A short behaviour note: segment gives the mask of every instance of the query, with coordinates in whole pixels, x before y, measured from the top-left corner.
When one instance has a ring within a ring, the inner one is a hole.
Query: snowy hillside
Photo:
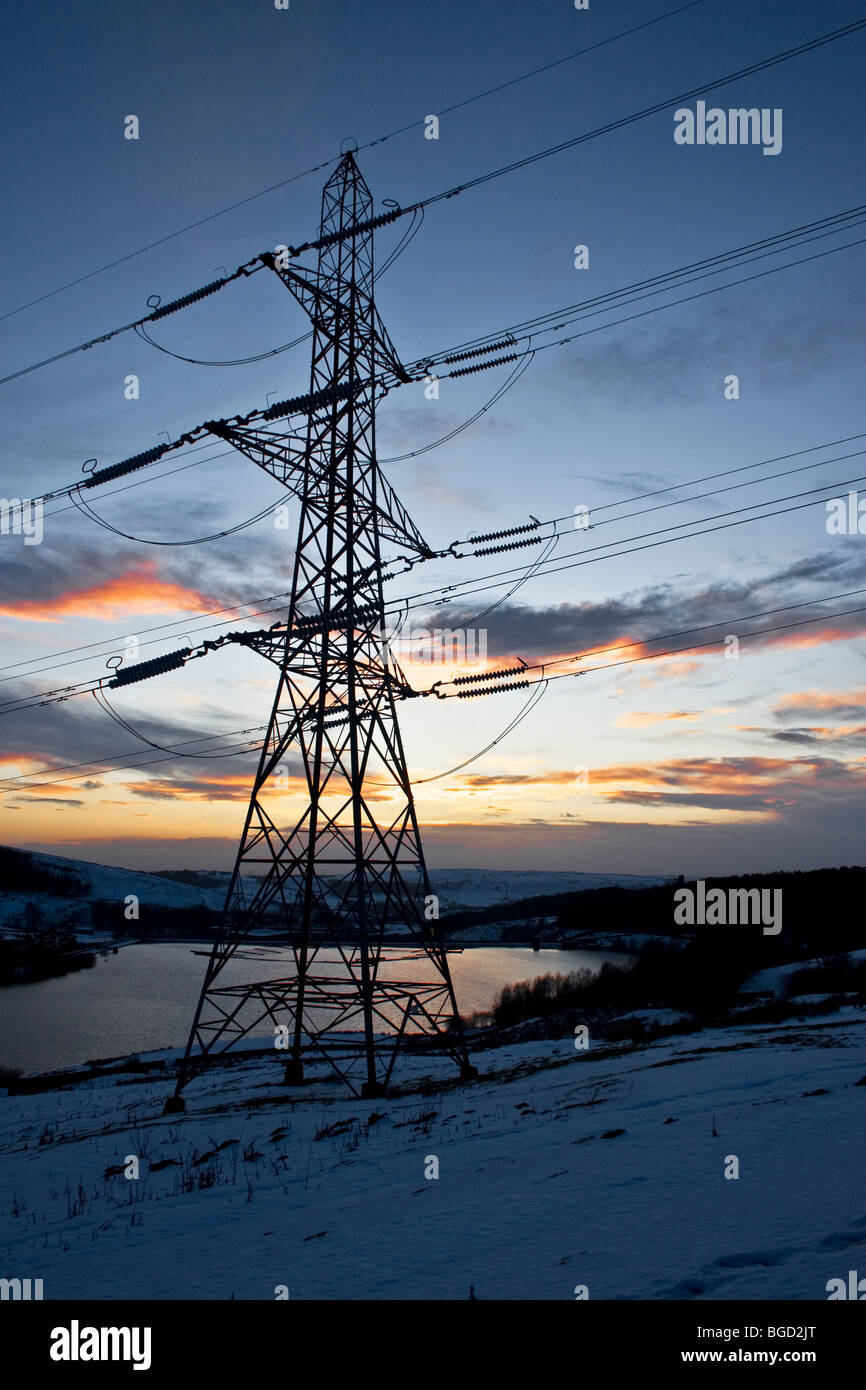
[[[752,1025],[577,1052],[570,1038],[513,1045],[476,1054],[481,1080],[458,1086],[444,1064],[405,1059],[398,1076],[404,1094],[373,1104],[352,1099],[319,1068],[311,1085],[287,1094],[274,1059],[250,1059],[192,1083],[186,1115],[161,1117],[169,1076],[109,1076],[39,1095],[10,1096],[0,1108],[0,1264],[5,1272],[43,1278],[45,1299],[273,1299],[278,1285],[296,1300],[466,1299],[472,1284],[481,1300],[574,1300],[576,1286],[587,1285],[590,1299],[711,1300],[750,1299],[824,1300],[827,1281],[866,1268],[866,1206],[863,1199],[864,1013],[847,1006],[836,1013],[771,1026]],[[412,1088],[433,1066],[445,1084],[431,1095]],[[131,1154],[141,1158],[138,1180],[123,1175]],[[739,1162],[739,1178],[725,1179],[733,1155]]]
[[[35,865],[48,871],[72,873],[85,887],[68,896],[57,896],[36,892],[10,892],[0,882],[0,932],[21,927],[27,904],[39,905],[54,925],[70,924],[77,927],[79,934],[86,935],[88,927],[87,906],[94,901],[114,902],[121,908],[128,895],[136,895],[143,909],[147,906],[183,909],[202,905],[218,910],[222,907],[223,893],[191,886],[151,874],[34,852],[31,857]]]
[[[76,925],[80,935],[88,932],[86,905],[95,900],[122,904],[129,894],[136,895],[142,907],[184,908],[202,906],[221,911],[230,875],[215,872],[202,876],[209,886],[192,885],[158,875],[33,852],[33,862],[49,871],[67,871],[85,884],[83,893],[51,898],[36,892],[20,893],[8,892],[0,882],[0,931],[20,928],[27,903],[37,903],[48,909],[53,923]],[[526,898],[610,886],[638,887],[667,881],[663,878],[523,870],[467,870],[445,869],[431,874],[433,888],[440,898],[440,914],[513,902]]]
[[[615,874],[601,874],[558,871],[455,869],[430,871],[432,887],[440,898],[441,914],[514,902],[527,898],[616,886],[640,888],[667,882],[665,877]]]

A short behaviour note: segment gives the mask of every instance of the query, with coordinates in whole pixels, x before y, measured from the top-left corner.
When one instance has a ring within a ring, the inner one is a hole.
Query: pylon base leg
[[[464,1063],[461,1067],[461,1080],[466,1081],[474,1080],[479,1078],[479,1073],[478,1068],[468,1063]]]
[[[284,1076],[284,1084],[288,1086],[295,1086],[303,1084],[304,1075],[302,1060],[288,1060],[286,1064]]]
[[[172,1095],[165,1102],[162,1114],[166,1115],[184,1113],[186,1109],[185,1101],[183,1097],[178,1095]]]
[[[361,1099],[377,1099],[384,1098],[387,1093],[385,1087],[377,1082],[366,1082],[362,1085],[361,1092]]]

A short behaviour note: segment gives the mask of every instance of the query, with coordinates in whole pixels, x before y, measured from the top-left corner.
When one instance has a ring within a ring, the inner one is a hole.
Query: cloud
[[[0,602],[0,615],[33,622],[55,622],[65,617],[84,617],[100,620],[120,618],[136,613],[160,614],[207,609],[219,606],[217,598],[200,590],[185,587],[160,577],[155,561],[145,560],[114,577],[93,585],[69,589],[51,598],[20,598]]]
[[[779,699],[773,709],[773,713],[780,719],[792,717],[802,718],[817,717],[855,718],[862,717],[866,709],[866,689],[855,690],[847,692],[830,692],[813,689],[806,691],[788,693]]]
[[[618,495],[624,492],[635,493],[644,493],[672,486],[671,479],[660,473],[647,470],[643,471],[624,471],[614,472],[604,475],[571,475],[577,479],[589,481],[603,490],[613,492]]]
[[[666,722],[697,721],[703,718],[705,714],[722,711],[717,710],[713,711],[662,711],[658,712],[644,711],[632,711],[615,721],[617,726],[635,728],[648,726]]]
[[[784,730],[769,731],[769,736],[775,741],[807,745],[830,742],[830,743],[855,746],[860,744],[866,740],[866,725],[847,727],[834,727],[823,726],[801,727]]]
[[[703,651],[721,650],[728,634],[780,648],[810,648],[823,643],[848,640],[866,634],[866,612],[840,617],[822,616],[815,600],[815,581],[831,582],[837,588],[844,588],[862,572],[860,554],[850,547],[845,554],[808,556],[780,570],[742,581],[713,581],[687,595],[670,582],[602,601],[539,607],[504,602],[487,616],[476,617],[477,610],[451,604],[419,615],[413,622],[413,631],[443,629],[466,632],[467,651],[471,634],[477,651],[480,633],[486,634],[488,658],[508,663],[520,656],[528,661],[548,661],[577,652],[601,662],[607,653],[615,660],[628,660],[669,648],[689,650],[689,643],[708,644]],[[811,603],[800,612],[772,613],[765,619],[742,621],[748,614],[795,605],[799,598]],[[816,619],[811,626],[775,632],[769,630],[781,624]]]
[[[42,805],[48,803],[58,805],[63,807],[80,808],[86,804],[83,801],[71,798],[65,798],[49,796],[35,795],[28,796],[19,796],[15,798],[15,802],[18,806],[29,803]]]
[[[470,796],[491,791],[517,793],[508,806],[497,808],[511,819],[522,803],[533,800],[533,788],[575,788],[580,781],[582,795],[590,795],[613,807],[644,807],[676,813],[688,808],[776,819],[788,817],[811,801],[816,819],[823,817],[825,804],[841,798],[861,798],[866,790],[866,760],[850,762],[815,755],[799,757],[690,757],[653,762],[611,764],[588,768],[588,781],[577,777],[575,769],[551,769],[528,773],[469,774],[456,778],[445,790]]]
[[[165,549],[115,541],[104,545],[72,536],[65,530],[59,540],[50,530],[46,519],[46,539],[40,547],[0,547],[0,614],[32,621],[52,621],[61,616],[121,616],[135,611],[186,612],[247,604],[258,596],[286,592],[293,553],[284,533],[267,528],[253,546],[243,535],[196,548]]]
[[[696,407],[721,396],[725,377],[734,361],[741,380],[747,375],[752,392],[781,387],[789,390],[831,370],[849,368],[862,354],[866,316],[860,293],[846,294],[831,311],[825,299],[807,313],[780,311],[766,297],[762,306],[755,301],[755,288],[749,285],[713,297],[711,313],[695,306],[677,309],[672,317],[663,314],[586,337],[562,352],[548,376],[558,391],[567,393],[570,402],[596,403],[600,397],[626,408],[678,405]],[[748,312],[748,333],[743,332],[743,311]],[[628,314],[628,309],[612,312],[613,320]],[[672,300],[685,297],[677,291]]]
[[[659,763],[613,765],[589,770],[589,787],[613,803],[671,808],[697,806],[715,810],[761,811],[774,815],[786,815],[792,807],[808,798],[820,801],[822,797],[855,792],[861,796],[866,788],[866,763],[852,763],[814,756],[791,759],[761,757],[677,759]]]
[[[459,779],[460,786],[472,790],[483,790],[498,787],[544,786],[573,785],[577,779],[577,772],[572,769],[564,771],[551,770],[535,774],[525,774],[521,773],[488,775],[480,774],[473,774]]]
[[[221,751],[247,740],[233,732],[240,721],[227,727],[224,713],[219,719],[198,710],[199,725],[122,711],[141,735],[163,748],[181,745],[176,753],[162,754],[116,726],[92,702],[81,699],[8,714],[0,721],[0,764],[5,766],[6,787],[0,778],[0,792],[26,792],[40,784],[54,788],[67,779],[77,782],[76,771],[89,791],[103,789],[110,768],[93,777],[94,766],[109,762],[120,765],[119,771],[135,780],[154,775],[150,770],[155,763],[157,776],[162,784],[190,777],[191,769],[195,769],[194,777],[222,776],[230,769],[250,767],[241,754],[236,762],[220,756],[184,758],[182,752]],[[241,726],[248,728],[266,720],[271,700],[263,693],[258,710],[246,708]],[[28,682],[8,685],[6,698],[12,699],[33,692]],[[33,768],[42,769],[31,779],[21,778],[20,773]],[[52,769],[58,769],[56,781],[52,776]],[[117,783],[111,783],[110,790],[117,791]]]
[[[251,766],[244,773],[208,773],[203,771],[198,775],[186,773],[181,768],[169,775],[164,775],[140,782],[133,781],[126,784],[126,788],[130,795],[146,800],[195,801],[211,802],[240,800],[245,802],[249,800],[252,787]]]

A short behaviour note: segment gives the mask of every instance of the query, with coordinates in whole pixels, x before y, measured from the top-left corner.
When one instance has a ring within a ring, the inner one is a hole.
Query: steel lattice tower
[[[317,271],[309,272],[283,266],[275,253],[273,267],[311,318],[314,338],[306,431],[282,434],[221,424],[218,432],[292,490],[301,503],[288,622],[252,645],[279,667],[277,690],[250,798],[219,935],[211,954],[175,1092],[166,1110],[183,1109],[181,1090],[208,1062],[269,1019],[287,1048],[286,1083],[302,1082],[304,1052],[323,1053],[357,1095],[383,1095],[405,1035],[425,1033],[457,1062],[465,1078],[476,1074],[469,1063],[446,956],[424,904],[430,891],[395,703],[412,693],[385,641],[381,542],[417,557],[432,553],[386,481],[376,461],[375,412],[385,372],[408,379],[374,306],[373,240],[371,195],[351,153],[344,156],[324,188]],[[267,944],[290,947],[295,969],[286,977],[239,982],[229,962],[262,958],[249,949],[266,936]],[[280,801],[285,805],[287,774],[303,776],[308,803],[288,829],[279,829]],[[395,979],[385,948],[389,935],[413,978]],[[356,1034],[353,1044],[335,1037],[336,1028]]]

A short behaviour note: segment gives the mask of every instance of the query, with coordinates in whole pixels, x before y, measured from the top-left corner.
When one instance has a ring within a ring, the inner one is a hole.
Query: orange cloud
[[[703,713],[708,713],[712,711],[664,711],[660,712],[642,711],[634,711],[623,716],[616,721],[617,726],[637,728],[660,723],[676,721],[695,721],[701,719]]]
[[[475,774],[459,779],[459,783],[465,788],[472,790],[480,790],[498,787],[546,786],[574,785],[578,778],[577,768],[566,771],[549,771],[536,774]],[[457,790],[456,786],[451,790]]]
[[[830,713],[848,710],[852,708],[866,708],[866,688],[849,692],[830,692],[815,690],[796,692],[785,695],[774,706],[774,713],[781,714],[787,711],[801,712],[805,710],[810,711],[821,711]]]
[[[676,760],[667,763],[614,765],[590,770],[591,785],[627,783],[668,787],[699,782],[703,791],[747,791],[766,784],[767,779],[800,775],[805,767],[810,766],[810,759],[752,758],[723,760],[699,758]]]
[[[185,781],[160,780],[156,779],[125,784],[125,791],[143,799],[206,802],[222,800],[248,799],[252,788],[252,777],[250,773],[238,774],[210,775],[204,773],[192,775]]]
[[[764,639],[766,645],[807,649],[824,643],[849,640],[866,635],[866,620],[858,618],[856,621],[852,620],[849,626],[834,626],[831,621],[825,626],[787,633],[774,634]]]
[[[54,622],[66,617],[85,617],[101,619],[113,619],[135,613],[158,614],[213,608],[217,602],[214,597],[159,578],[156,560],[145,560],[115,577],[97,584],[45,599],[20,599],[0,605],[0,615],[35,622]]]

